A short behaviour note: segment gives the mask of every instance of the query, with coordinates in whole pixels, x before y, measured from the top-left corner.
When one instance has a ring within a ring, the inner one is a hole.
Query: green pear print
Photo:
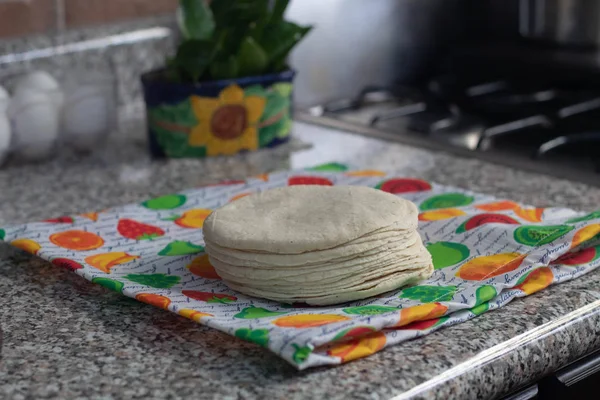
[[[182,241],[174,241],[170,243],[157,254],[163,256],[176,256],[194,254],[199,253],[204,251],[204,246],[196,245],[190,242]]]
[[[310,168],[307,169],[311,171],[330,172],[343,172],[347,170],[348,170],[348,166],[345,165],[340,163],[332,162],[333,163],[324,164]]]
[[[181,277],[177,276],[173,276],[164,274],[131,274],[124,276],[124,278],[136,283],[137,283],[155,288],[159,288],[164,289],[170,288],[179,283]]]
[[[548,244],[568,233],[576,227],[565,225],[556,225],[554,226],[521,226],[514,231],[514,240],[521,244],[531,246],[539,246]]]
[[[457,286],[430,286],[425,285],[421,286],[415,286],[404,289],[400,294],[400,298],[405,298],[420,301],[424,303],[428,303],[442,301],[451,301],[457,289]]]
[[[497,294],[495,287],[490,285],[485,285],[478,288],[476,292],[476,306],[469,311],[473,312],[477,316],[482,314],[489,309],[489,301],[494,298]]]
[[[235,336],[243,340],[249,341],[264,347],[268,346],[269,336],[269,331],[266,329],[254,329],[254,330],[246,328],[240,328],[235,331]]]
[[[175,195],[168,195],[148,200],[142,203],[142,206],[152,210],[169,210],[177,208],[183,205],[187,200],[186,196],[182,195]]]
[[[121,293],[124,287],[123,283],[119,281],[107,278],[98,277],[92,279],[92,283],[98,284],[108,289]]]
[[[460,193],[446,193],[429,198],[420,204],[420,209],[423,211],[438,209],[458,207],[470,205],[474,201],[474,197],[465,195]]]
[[[245,319],[255,319],[259,318],[272,317],[282,315],[287,313],[285,312],[276,312],[267,310],[267,309],[252,306],[243,309],[243,310],[235,315],[234,314],[234,318]]]
[[[432,257],[435,270],[441,269],[460,263],[469,257],[470,251],[468,247],[460,243],[446,242],[438,242],[427,245],[426,247]]]
[[[587,221],[595,219],[600,219],[600,210],[591,213],[583,216],[570,219],[565,222],[567,223],[575,223]]]
[[[361,306],[346,308],[342,311],[348,314],[359,315],[376,315],[386,313],[393,311],[398,311],[398,308],[394,307],[387,306],[373,305],[369,305],[365,306]]]
[[[293,355],[293,360],[298,364],[300,364],[304,362],[309,356],[312,352],[311,348],[307,346],[301,347],[300,346],[296,344],[292,344],[293,348],[294,346],[295,351]]]

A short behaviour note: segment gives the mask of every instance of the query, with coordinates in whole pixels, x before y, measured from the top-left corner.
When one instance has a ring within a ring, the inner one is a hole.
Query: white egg
[[[113,118],[114,101],[111,97],[110,91],[105,88],[89,85],[80,87],[69,93],[64,107],[63,116],[63,128],[64,140],[73,147],[81,151],[92,150],[96,145],[107,137],[112,127]]]
[[[6,113],[8,106],[8,105],[10,98],[9,94],[4,87],[0,86],[0,113],[2,114]]]
[[[10,150],[11,138],[11,129],[10,122],[6,114],[2,113],[0,116],[0,165],[3,163]]]
[[[19,78],[15,84],[14,93],[15,98],[25,92],[44,93],[52,98],[52,99],[57,109],[61,108],[64,102],[64,95],[60,85],[57,80],[48,73],[44,71],[36,71],[27,74]]]
[[[52,154],[55,145],[58,137],[60,117],[58,111],[49,97],[42,93],[36,93],[29,91],[23,91],[12,99],[8,111],[8,115],[12,123],[14,146],[14,150],[17,158],[29,161],[34,161],[46,158]]]

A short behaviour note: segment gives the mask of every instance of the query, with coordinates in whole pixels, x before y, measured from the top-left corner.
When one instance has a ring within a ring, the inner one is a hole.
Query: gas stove
[[[365,88],[354,98],[342,99],[315,106],[297,113],[300,120],[342,129],[357,133],[428,148],[447,151],[464,156],[481,158],[489,161],[595,185],[600,185],[600,90],[591,89],[583,82],[578,83],[554,81],[529,77],[487,77],[483,78],[446,75],[437,77],[421,85]]]

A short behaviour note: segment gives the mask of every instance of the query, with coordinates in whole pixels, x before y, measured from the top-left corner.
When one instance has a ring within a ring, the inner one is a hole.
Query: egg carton
[[[61,83],[45,71],[37,71],[16,76],[6,82],[7,90],[0,86],[0,166],[8,160],[17,163],[37,162],[51,158],[63,149],[70,148],[79,152],[90,152],[101,144],[116,126],[117,108],[115,80],[110,75],[99,72],[72,73]]]

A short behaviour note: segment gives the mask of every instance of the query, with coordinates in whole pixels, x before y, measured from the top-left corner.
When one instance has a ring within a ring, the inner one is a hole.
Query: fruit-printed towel
[[[338,364],[372,354],[384,348],[472,318],[506,304],[514,298],[528,295],[551,285],[583,275],[600,265],[600,212],[584,215],[567,209],[530,207],[514,202],[414,179],[401,178],[380,171],[350,170],[338,163],[306,170],[283,172],[186,191],[100,212],[52,219],[1,229],[0,237],[14,246],[36,255],[96,283],[146,303],[178,314],[236,337],[270,349],[300,369],[329,364]],[[433,257],[435,272],[431,278],[418,285],[360,301],[326,307],[309,307],[302,304],[287,305],[242,295],[224,285],[203,252],[202,224],[211,210],[251,193],[293,184],[362,185],[377,188],[411,200],[420,207],[419,232]]]

